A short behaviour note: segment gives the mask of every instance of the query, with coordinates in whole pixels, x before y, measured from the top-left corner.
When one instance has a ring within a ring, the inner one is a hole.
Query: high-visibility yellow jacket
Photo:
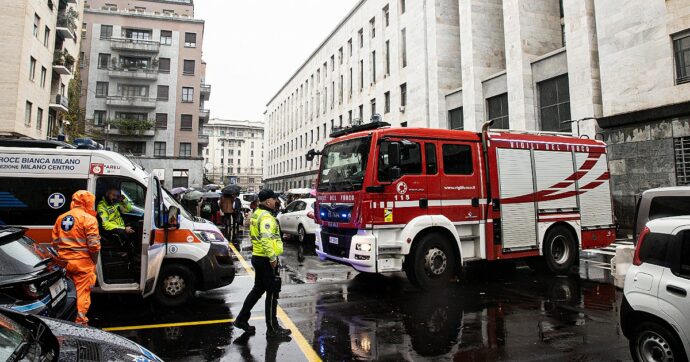
[[[97,211],[101,219],[104,230],[108,231],[116,229],[125,229],[125,224],[123,218],[122,220],[121,212],[128,212],[132,210],[132,203],[126,198],[121,202],[111,205],[103,198],[99,203],[97,207]]]
[[[277,221],[271,212],[259,206],[252,215],[250,222],[250,236],[252,243],[252,252],[253,256],[258,256],[267,257],[272,262],[276,260],[278,256],[283,253],[283,245]]]

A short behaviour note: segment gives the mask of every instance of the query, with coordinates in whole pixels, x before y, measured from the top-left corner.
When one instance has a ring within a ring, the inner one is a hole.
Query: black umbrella
[[[220,193],[212,192],[208,192],[204,194],[203,193],[203,198],[208,199],[216,199],[221,197],[221,195]]]
[[[222,193],[227,196],[239,196],[241,189],[239,186],[235,185],[230,185],[228,186],[227,186],[222,189]]]
[[[195,191],[191,191],[184,194],[183,199],[188,200],[197,200],[201,198],[204,194],[202,192],[194,190]]]

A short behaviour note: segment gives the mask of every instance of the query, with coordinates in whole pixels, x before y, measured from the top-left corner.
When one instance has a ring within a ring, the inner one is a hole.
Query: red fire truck
[[[322,260],[328,259],[354,267],[358,271],[373,273],[405,271],[410,282],[426,289],[440,287],[455,275],[465,263],[477,260],[493,260],[525,258],[532,262],[540,261],[555,273],[568,273],[578,262],[579,250],[607,246],[616,239],[605,142],[551,133],[489,130],[489,123],[484,126],[481,133],[436,129],[392,128],[380,121],[333,132],[332,139],[321,152],[310,150],[306,159],[321,155],[317,187],[316,219],[321,228],[316,237],[317,253]]]

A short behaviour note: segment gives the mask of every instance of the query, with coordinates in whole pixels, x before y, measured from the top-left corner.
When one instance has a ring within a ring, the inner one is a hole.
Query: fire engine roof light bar
[[[390,124],[382,121],[382,116],[379,114],[373,114],[370,120],[370,123],[348,126],[350,127],[333,128],[333,130],[330,134],[330,138],[336,138],[341,136],[358,132],[363,131],[376,129],[384,127],[389,127]]]

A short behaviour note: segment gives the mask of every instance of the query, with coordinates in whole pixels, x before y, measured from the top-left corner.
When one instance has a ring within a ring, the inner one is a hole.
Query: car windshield
[[[361,190],[364,180],[370,146],[370,137],[364,137],[327,145],[322,152],[321,168],[319,178],[318,191],[350,191]]]
[[[191,221],[195,221],[193,217],[184,207],[180,205],[177,201],[168,191],[164,189],[163,196],[165,204],[177,207],[180,211],[180,215],[186,219]]]
[[[10,360],[14,353],[23,345],[29,342],[30,330],[2,314],[0,314],[0,360]]]

